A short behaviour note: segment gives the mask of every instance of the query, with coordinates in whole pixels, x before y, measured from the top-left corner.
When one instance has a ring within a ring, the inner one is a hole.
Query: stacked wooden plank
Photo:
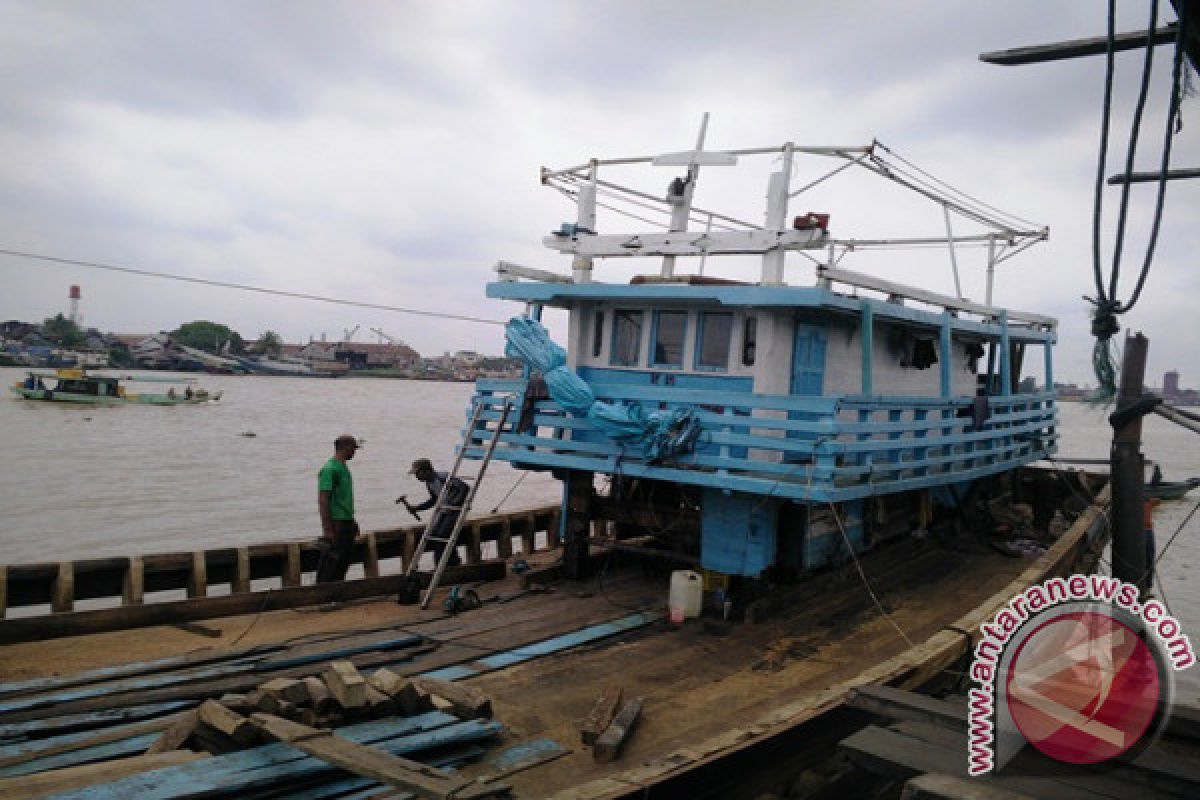
[[[490,722],[490,700],[457,681],[593,642],[650,624],[657,615],[634,615],[577,628],[548,609],[545,617],[514,625],[511,619],[480,617],[469,622],[433,619],[415,623],[407,630],[389,628],[310,636],[296,642],[221,652],[213,651],[95,670],[81,674],[0,685],[0,780],[90,765],[116,764],[115,759],[152,766],[162,754],[208,755],[205,765],[222,758],[236,772],[245,755],[272,746],[264,744],[261,729],[247,727],[244,720],[260,712],[338,734],[364,729],[389,752],[425,752],[430,747],[438,748],[428,763],[458,763],[484,755],[478,743],[496,734],[500,726]],[[315,785],[346,782],[337,769],[310,771],[305,761],[300,777]],[[372,728],[375,723],[407,723],[417,719],[420,730]],[[424,625],[434,633],[428,638],[410,631]],[[509,649],[486,650],[492,642],[505,642]],[[105,781],[117,774],[101,770]],[[284,777],[295,764],[279,769]],[[243,795],[255,797],[253,785]]]

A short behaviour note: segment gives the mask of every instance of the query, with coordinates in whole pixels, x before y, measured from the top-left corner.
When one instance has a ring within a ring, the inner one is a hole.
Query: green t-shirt
[[[335,458],[331,458],[320,470],[318,474],[318,491],[330,491],[330,515],[333,520],[350,520],[354,518],[354,509],[352,479],[351,473],[345,463]]]

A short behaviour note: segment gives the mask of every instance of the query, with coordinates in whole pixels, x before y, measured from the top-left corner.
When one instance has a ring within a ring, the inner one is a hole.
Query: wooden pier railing
[[[77,602],[89,600],[107,600],[107,609],[169,604],[147,601],[147,594],[166,591],[185,592],[188,599],[208,598],[212,600],[241,595],[262,595],[266,590],[318,589],[304,584],[303,573],[315,572],[319,556],[316,538],[205,550],[32,564],[0,565],[0,631],[14,623],[63,615],[95,613],[75,610]],[[471,566],[556,547],[559,510],[556,505],[468,518],[458,541],[464,565]],[[362,584],[342,591],[339,596],[368,596],[375,586],[385,595],[395,581],[379,581],[387,577],[397,578],[411,559],[423,528],[417,525],[363,533],[355,547],[352,563],[362,565],[363,579],[343,581],[344,585]],[[50,615],[10,617],[10,610],[49,606]],[[211,595],[211,587],[229,586],[222,598]],[[381,561],[396,560],[381,570]],[[238,604],[225,603],[223,607],[236,608]],[[0,639],[12,639],[0,632]]]

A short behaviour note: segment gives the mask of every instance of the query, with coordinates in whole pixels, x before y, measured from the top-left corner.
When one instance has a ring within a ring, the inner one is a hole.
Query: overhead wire
[[[451,313],[431,311],[391,305],[344,299],[218,280],[194,277],[92,261],[52,256],[4,248],[0,248],[0,254],[66,266],[73,266],[115,272],[143,277],[149,277],[276,296],[428,317],[495,325],[504,325],[506,321]]]

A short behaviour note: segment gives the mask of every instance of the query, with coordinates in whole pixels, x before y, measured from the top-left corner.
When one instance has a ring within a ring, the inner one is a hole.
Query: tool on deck
[[[421,597],[420,608],[427,609],[450,559],[456,550],[459,535],[502,433],[512,407],[512,399],[505,397],[502,401],[494,429],[488,430],[485,416],[489,406],[482,400],[476,402],[453,466],[444,484],[414,553],[406,568],[407,586],[401,593],[401,601],[409,593],[414,592],[418,564],[432,541],[444,544],[428,586]],[[490,433],[478,471],[462,506],[449,503],[450,488],[460,470],[465,453],[477,439],[482,442],[484,435]],[[444,536],[435,536],[434,532],[443,513],[457,514],[451,533]]]
[[[476,591],[470,588],[464,590],[458,585],[454,585],[443,602],[443,607],[449,614],[455,614],[480,608],[483,602]]]

